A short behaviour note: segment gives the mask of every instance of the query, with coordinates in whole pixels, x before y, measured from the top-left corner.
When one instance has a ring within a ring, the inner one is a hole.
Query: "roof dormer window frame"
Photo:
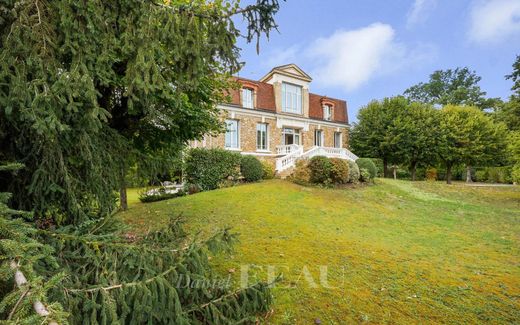
[[[245,82],[242,82],[242,87],[240,90],[240,103],[242,107],[246,108],[253,109],[257,107],[257,102],[256,102],[258,86],[255,83],[247,81],[243,81]]]

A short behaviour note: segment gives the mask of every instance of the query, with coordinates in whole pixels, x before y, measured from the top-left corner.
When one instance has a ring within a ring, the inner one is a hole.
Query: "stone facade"
[[[277,147],[283,145],[283,128],[291,128],[299,131],[300,137],[300,144],[305,152],[315,146],[315,130],[322,130],[323,136],[322,147],[335,147],[334,138],[336,133],[341,133],[341,148],[348,148],[349,143],[347,106],[345,101],[309,93],[309,86],[311,78],[295,65],[289,65],[276,68],[259,81],[248,80],[237,78],[244,88],[253,92],[253,108],[246,108],[242,106],[242,93],[239,89],[231,92],[231,102],[220,105],[223,120],[238,120],[238,148],[227,148],[245,154],[254,155],[273,164],[281,155],[277,154]],[[282,84],[286,82],[301,87],[301,114],[285,113],[282,108]],[[193,147],[225,148],[225,139],[225,133],[215,136],[207,136],[204,140],[191,143]],[[267,123],[267,150],[259,150],[257,146],[257,123]],[[332,116],[328,119],[324,119],[324,105],[330,106]]]

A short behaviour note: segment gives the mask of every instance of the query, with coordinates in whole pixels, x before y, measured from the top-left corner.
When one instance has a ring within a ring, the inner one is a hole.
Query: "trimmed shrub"
[[[372,179],[378,176],[378,169],[373,160],[369,158],[360,158],[356,160],[356,163],[361,171],[361,169],[366,169],[370,174],[370,178]]]
[[[371,178],[372,180],[371,175],[367,168],[360,168],[360,181],[363,182],[370,182]]]
[[[348,159],[349,171],[349,182],[352,183],[358,183],[360,179],[360,171],[358,166],[355,161],[349,160]]]
[[[297,184],[302,185],[308,185],[310,182],[310,177],[311,173],[305,160],[298,160],[295,165],[295,168],[290,178],[290,180]]]
[[[219,188],[222,182],[230,179],[234,181],[238,178],[242,156],[238,153],[220,149],[212,149],[194,148],[189,150],[185,163],[185,175],[188,183],[197,185],[200,190],[211,190]]]
[[[475,175],[476,181],[481,182],[486,182],[488,179],[488,174],[486,169],[481,169],[483,170],[477,170],[475,173]]]
[[[486,168],[488,174],[488,178],[487,181],[491,183],[511,183],[512,181],[511,172],[511,168],[510,166],[507,166],[503,167],[490,167]]]
[[[311,158],[308,164],[308,167],[310,171],[310,182],[317,184],[328,184],[332,183],[331,174],[332,169],[333,165],[330,159],[326,157],[322,156],[316,156]]]
[[[273,166],[268,162],[264,160],[262,160],[261,163],[262,163],[263,173],[263,179],[273,179],[275,175],[275,172]]]
[[[337,158],[331,158],[330,161],[332,163],[332,167],[330,173],[330,180],[335,184],[344,184],[348,183],[349,179],[349,165],[345,160]]]
[[[240,168],[241,174],[244,178],[245,181],[250,182],[254,182],[258,181],[262,179],[264,174],[263,166],[259,159],[255,157],[250,155],[245,155],[247,156],[242,156]]]
[[[433,167],[431,167],[426,169],[425,176],[426,180],[431,181],[436,181],[437,179],[437,169]]]

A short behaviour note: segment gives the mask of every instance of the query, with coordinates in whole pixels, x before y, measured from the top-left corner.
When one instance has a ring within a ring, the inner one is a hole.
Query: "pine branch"
[[[27,284],[28,282],[25,276],[19,269],[18,263],[13,260],[10,264],[11,269],[15,271],[15,282],[18,288],[21,288]],[[40,300],[34,300],[33,304],[33,308],[38,315],[42,317],[47,317],[51,314]],[[50,321],[48,325],[58,325],[58,323],[54,321]],[[29,294],[30,288],[25,295]]]

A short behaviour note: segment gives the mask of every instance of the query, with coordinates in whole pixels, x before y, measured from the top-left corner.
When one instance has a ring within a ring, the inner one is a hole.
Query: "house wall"
[[[323,147],[334,147],[334,132],[342,132],[342,136],[343,148],[348,148],[348,129],[346,125],[335,125],[332,123],[327,124],[323,122],[306,119],[304,122],[298,121],[290,123],[285,116],[279,117],[257,111],[253,112],[242,109],[238,109],[228,110],[224,108],[222,111],[222,119],[233,119],[239,121],[239,148],[235,150],[245,154],[251,154],[257,156],[259,159],[268,161],[274,165],[275,159],[277,158],[276,147],[282,144],[282,131],[283,127],[295,127],[300,129],[301,143],[304,147],[304,152],[314,146],[314,130],[321,129],[324,133],[324,140]],[[192,142],[192,147],[219,148],[225,148],[225,134],[222,133],[216,136],[206,136],[203,141]],[[260,151],[256,149],[256,127],[257,123],[264,123],[268,124],[268,151]]]

